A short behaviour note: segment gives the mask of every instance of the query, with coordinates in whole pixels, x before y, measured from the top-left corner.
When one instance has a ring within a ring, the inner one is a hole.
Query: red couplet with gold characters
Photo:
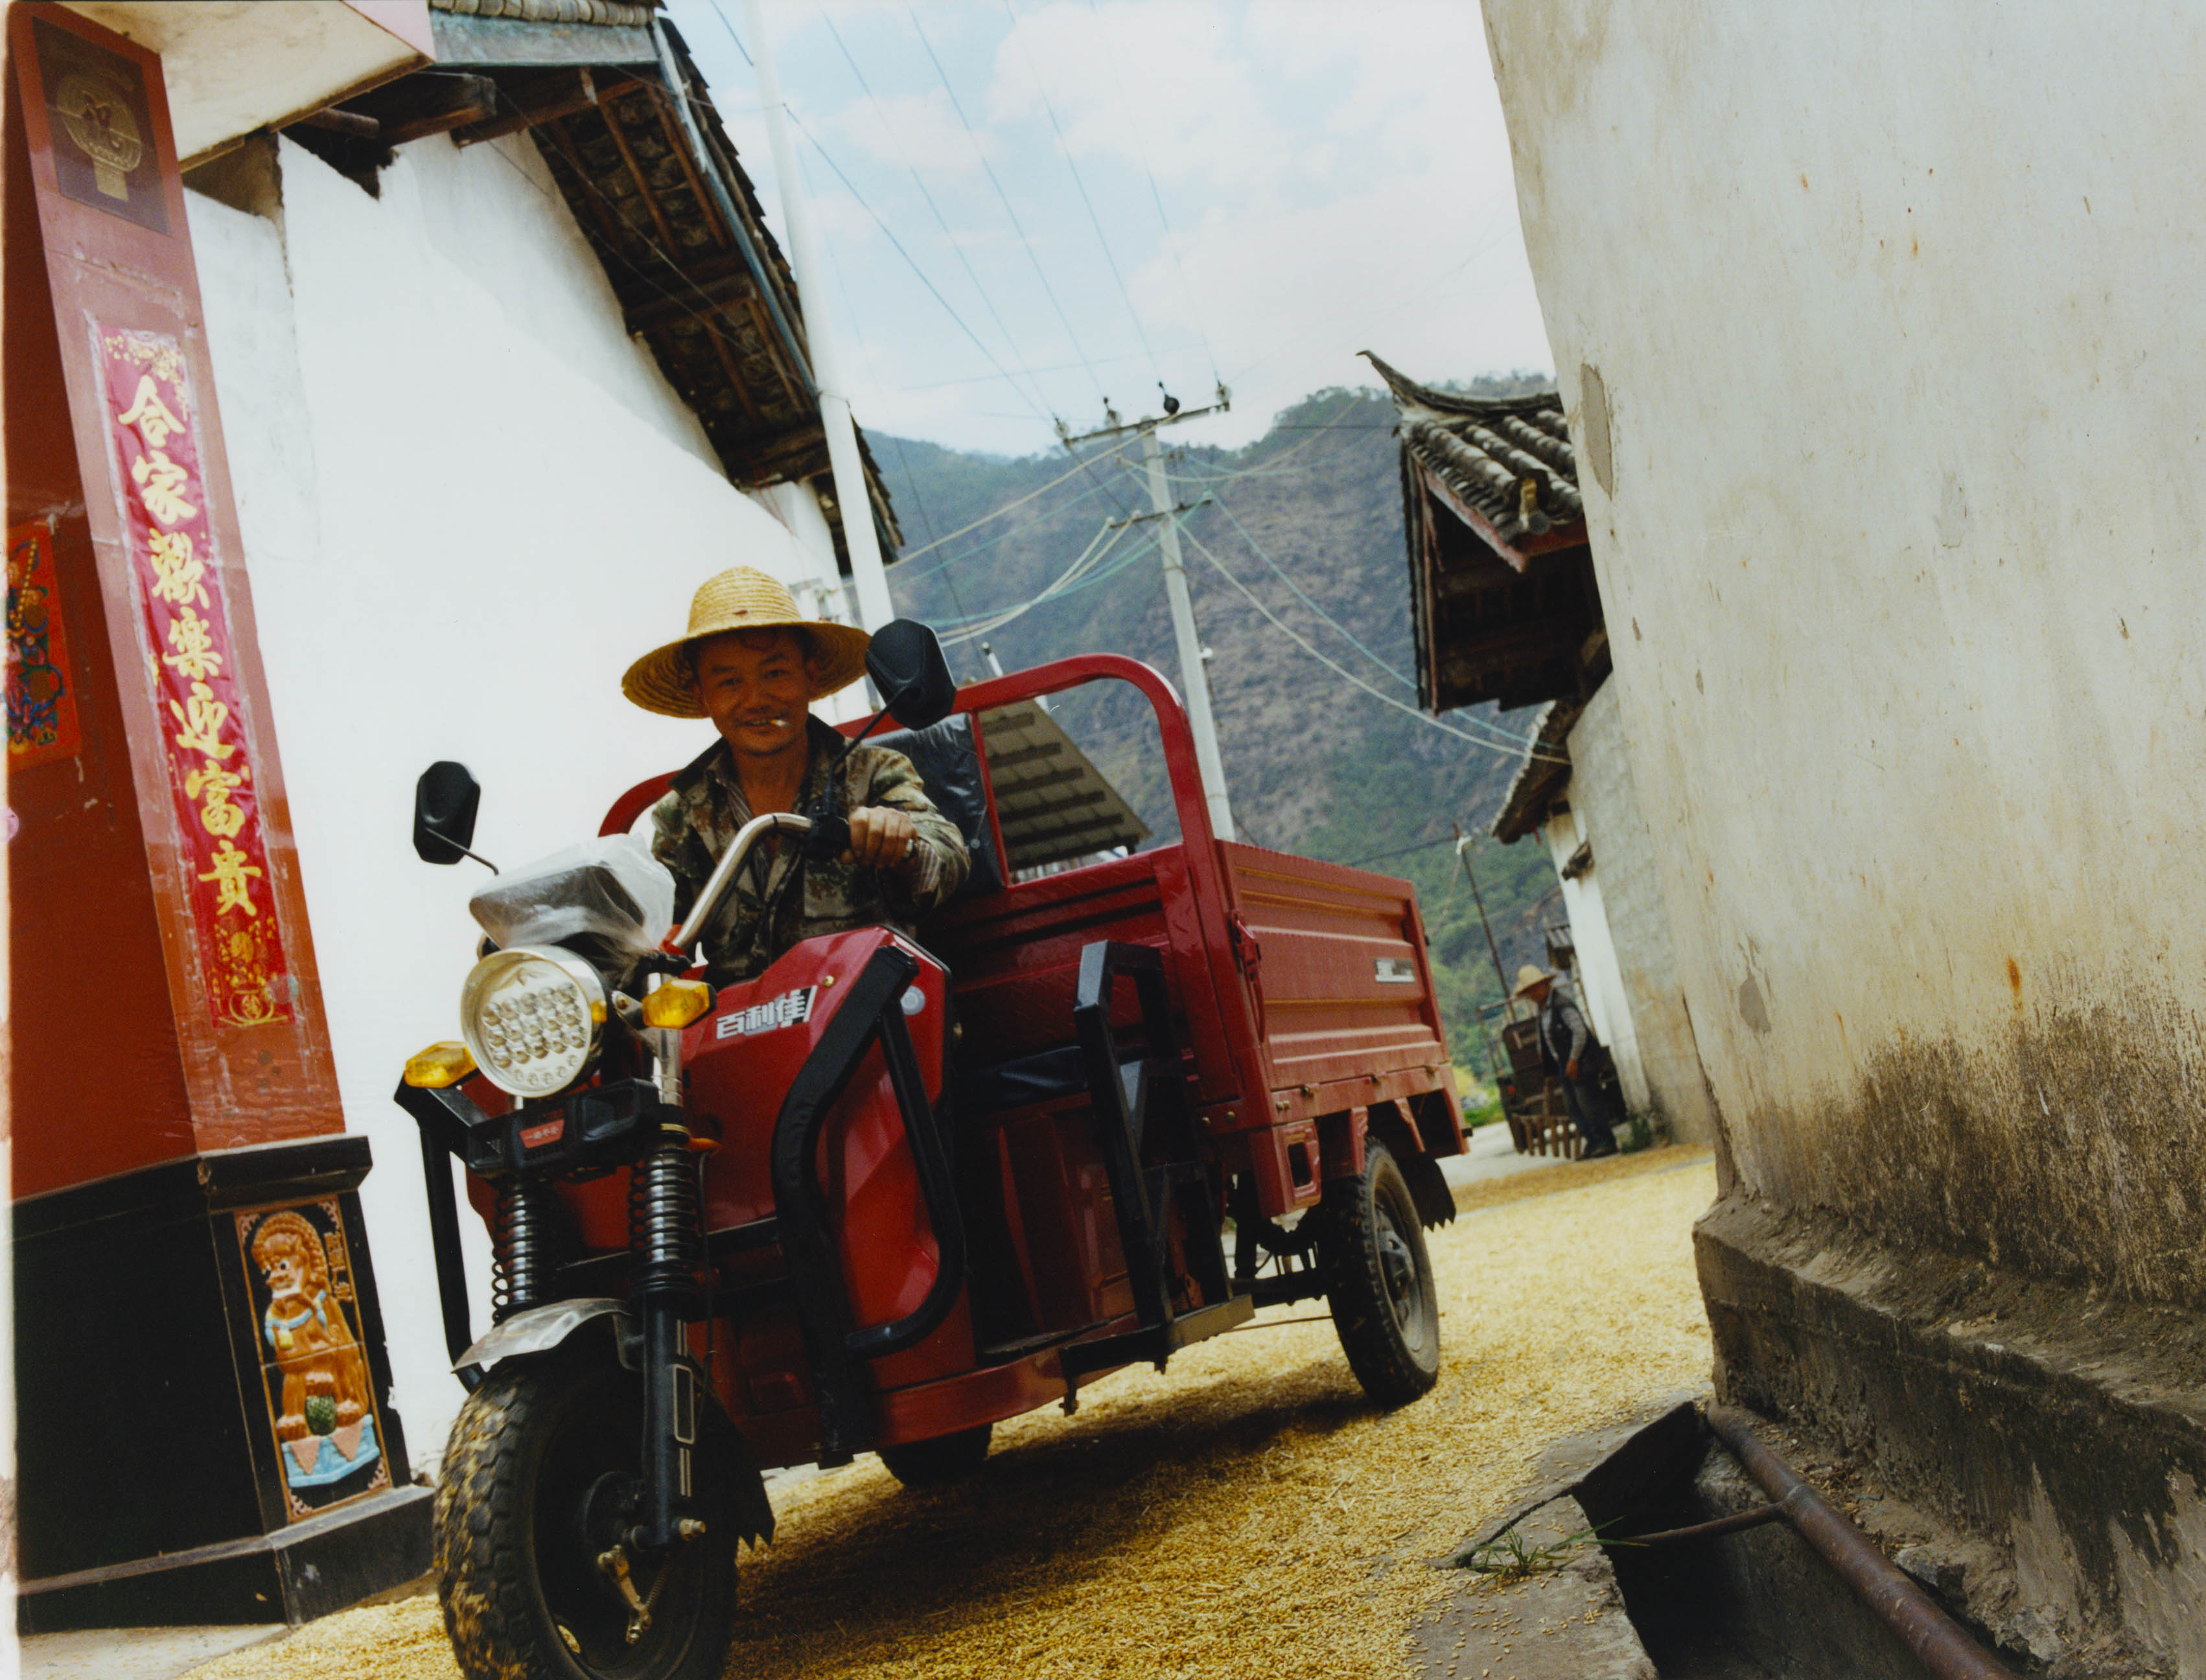
[[[158,57],[63,6],[26,3],[9,8],[7,405],[11,649],[46,661],[9,685],[13,1011],[20,1052],[13,1069],[16,1194],[37,1194],[192,1153],[330,1134],[343,1124],[225,451],[184,198]],[[18,742],[15,716],[56,688],[69,705]],[[97,1054],[89,1055],[81,992],[97,977]],[[20,612],[44,616],[45,642],[15,623]],[[18,558],[40,575],[19,590]]]
[[[159,57],[67,6],[27,0],[6,14],[3,305],[9,662],[7,678],[12,1153],[17,1379],[16,1611],[24,1629],[307,1618],[420,1573],[429,1564],[428,1491],[412,1486],[357,1189],[372,1165],[367,1139],[345,1133],[255,623]],[[173,7],[165,22],[188,33],[202,9]]]
[[[89,325],[99,370],[133,585],[152,658],[148,671],[184,853],[194,923],[206,974],[205,1004],[218,1022],[248,1027],[294,1019],[282,932],[273,911],[265,848],[254,795],[253,754],[241,727],[245,707],[200,463],[189,372],[174,335],[92,323]]]

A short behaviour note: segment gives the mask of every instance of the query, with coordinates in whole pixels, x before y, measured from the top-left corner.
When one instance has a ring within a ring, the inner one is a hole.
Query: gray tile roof
[[[1506,710],[1554,700],[1583,700],[1607,673],[1607,640],[1572,448],[1559,397],[1551,390],[1508,397],[1462,396],[1421,385],[1367,351],[1394,400],[1419,700],[1431,712],[1490,701]]]
[[[464,15],[507,19],[539,23],[577,24],[640,27],[649,24],[657,3],[627,3],[623,0],[428,0],[431,9]]]
[[[1559,394],[1547,393],[1522,398],[1482,399],[1458,396],[1419,385],[1374,354],[1363,353],[1385,380],[1398,408],[1398,436],[1429,472],[1487,518],[1505,541],[1540,534],[1583,518],[1575,459]]]

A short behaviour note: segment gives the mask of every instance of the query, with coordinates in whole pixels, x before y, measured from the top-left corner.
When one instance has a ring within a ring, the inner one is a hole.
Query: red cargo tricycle
[[[1160,675],[1124,657],[1083,656],[955,690],[930,631],[903,621],[877,634],[868,667],[907,751],[972,845],[973,879],[912,938],[888,927],[853,930],[801,943],[754,981],[712,989],[694,966],[695,936],[748,850],[777,830],[820,855],[841,849],[836,813],[761,816],[742,828],[683,926],[668,934],[672,881],[625,831],[668,783],[657,777],[615,804],[599,843],[497,882],[471,906],[490,935],[462,993],[462,1040],[410,1061],[396,1099],[420,1125],[445,1337],[468,1397],[454,1427],[435,1509],[440,1592],[456,1656],[468,1676],[705,1680],[719,1674],[734,1622],[738,1546],[771,1537],[762,1469],[876,1453],[905,1484],[943,1482],[981,1467],[995,1421],[1077,1397],[1083,1383],[1234,1327],[1262,1307],[1324,1296],[1353,1373],[1381,1405],[1410,1401],[1437,1379],[1440,1323],[1422,1230],[1455,1212],[1436,1160],[1464,1144],[1421,917],[1407,883],[1214,838],[1183,711]],[[1182,836],[1178,842],[1020,880],[992,777],[988,719],[1049,694],[1107,679],[1130,684],[1153,708]],[[472,839],[476,787],[460,766],[440,765],[422,778],[414,839],[425,859],[456,861]],[[456,1156],[494,1244],[493,1326],[472,1333],[450,1161]]]

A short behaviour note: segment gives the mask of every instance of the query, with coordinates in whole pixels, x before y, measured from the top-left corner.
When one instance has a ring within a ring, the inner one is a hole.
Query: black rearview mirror
[[[418,855],[427,863],[453,866],[469,855],[480,794],[480,786],[464,766],[451,760],[432,763],[417,781],[413,825],[413,843]]]
[[[896,619],[873,633],[866,658],[867,672],[891,716],[903,728],[917,730],[929,727],[950,715],[956,704],[956,686],[933,630],[916,620]]]

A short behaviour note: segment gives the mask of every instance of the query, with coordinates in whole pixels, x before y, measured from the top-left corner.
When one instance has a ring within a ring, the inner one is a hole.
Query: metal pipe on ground
[[[1712,1402],[1705,1410],[1709,1427],[1802,1536],[1845,1582],[1859,1600],[1882,1619],[1938,1680],[2014,1680],[2012,1671],[1988,1653],[1904,1572],[1887,1561],[1863,1532],[1832,1506],[1756,1435],[1749,1414]]]

